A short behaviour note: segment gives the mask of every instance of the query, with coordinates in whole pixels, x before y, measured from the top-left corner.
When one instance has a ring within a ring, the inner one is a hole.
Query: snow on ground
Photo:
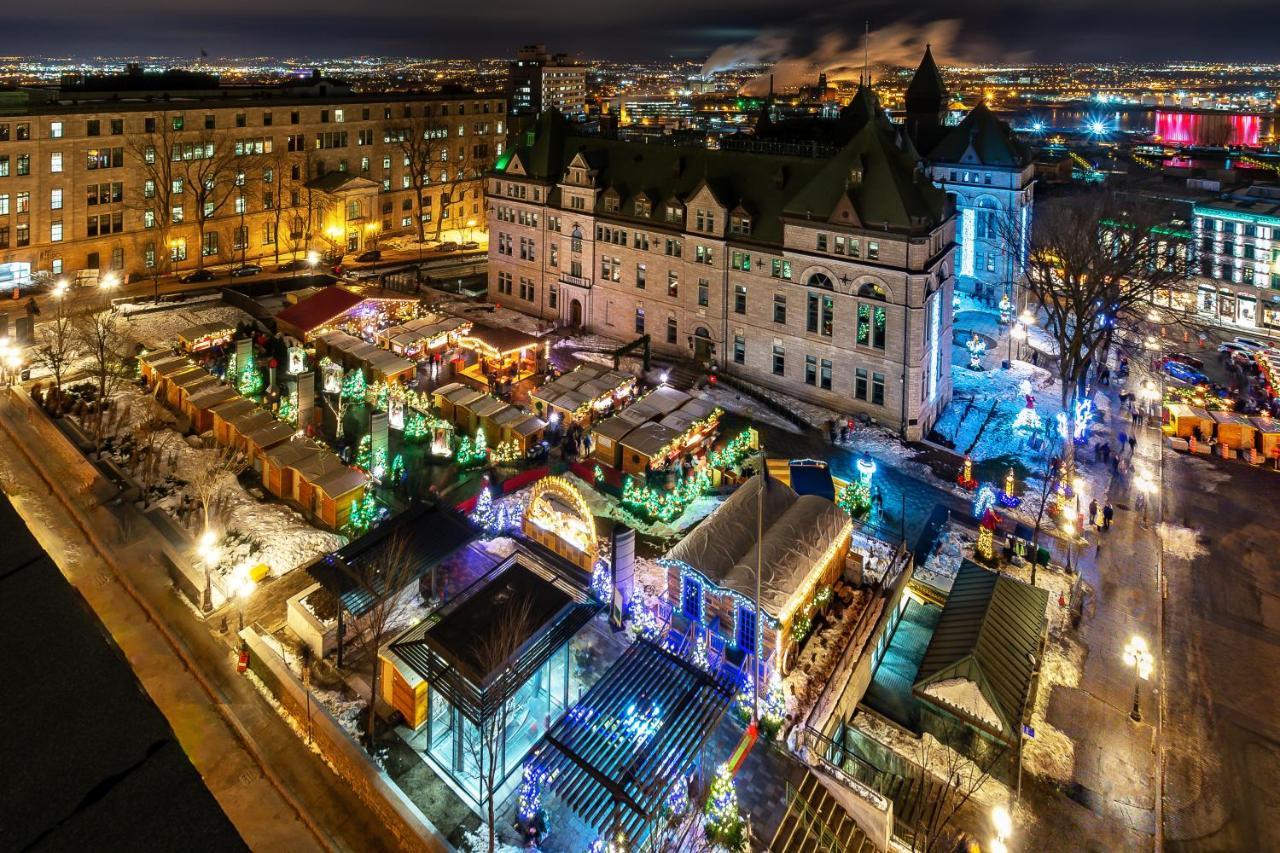
[[[976,541],[976,534],[968,527],[949,521],[935,541],[934,549],[923,563],[915,569],[915,577],[935,588],[949,592],[964,556],[971,555]]]
[[[1158,530],[1164,551],[1168,554],[1188,562],[1207,554],[1207,549],[1199,542],[1199,532],[1191,528],[1165,522],[1160,522]]]
[[[235,479],[228,476],[223,499],[217,513],[222,535],[221,557],[217,575],[224,577],[238,571],[245,571],[260,563],[268,564],[273,576],[280,576],[346,543],[346,537],[315,528],[297,512],[281,503],[259,501],[251,497]],[[211,451],[191,447],[176,430],[169,430],[161,452],[157,477],[175,484],[174,490],[155,503],[196,537],[202,522],[200,511],[184,513],[181,508],[185,488],[177,487],[185,472],[196,470]],[[136,386],[130,385],[120,390],[115,398],[121,422],[115,435],[123,437],[161,405]]]
[[[860,590],[848,590],[852,594],[837,621],[825,625],[808,639],[793,668],[784,680],[790,710],[800,719],[806,717],[826,686],[841,657],[850,643],[859,618],[869,603],[867,594]]]
[[[723,384],[707,385],[696,392],[697,396],[707,400],[728,412],[780,429],[798,434],[801,430],[791,421],[782,417],[760,403],[755,399]]]
[[[133,340],[151,348],[158,348],[175,343],[178,335],[185,330],[194,326],[214,322],[225,323],[230,326],[253,321],[252,317],[240,309],[222,304],[219,300],[194,304],[185,304],[170,310],[143,313],[138,311],[130,312],[122,305],[121,310],[126,319],[125,333]]]
[[[353,738],[359,740],[364,730],[364,717],[367,701],[363,698],[349,698],[335,690],[312,688],[312,696],[323,705],[343,729]]]
[[[1044,456],[1028,447],[1029,431],[1013,429],[1014,421],[1026,406],[1023,383],[1028,382],[1037,414],[1046,423],[1053,423],[1061,409],[1059,385],[1047,371],[1016,360],[1009,369],[996,368],[976,371],[961,365],[967,364],[967,352],[963,362],[952,368],[953,399],[935,425],[935,430],[955,443],[956,452],[963,455],[968,452],[976,462],[1003,457],[1022,457],[1030,454]],[[961,358],[962,349],[956,348],[956,359]]]
[[[457,299],[456,295],[433,291],[441,295],[444,299],[435,306],[448,313],[490,326],[513,329],[537,337],[541,337],[554,330],[554,322],[537,318],[506,307],[488,303]]]

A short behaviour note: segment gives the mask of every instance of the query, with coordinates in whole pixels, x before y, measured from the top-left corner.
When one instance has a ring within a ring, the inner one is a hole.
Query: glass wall
[[[503,717],[495,730],[500,740],[498,751],[498,779],[503,780],[519,768],[523,759],[545,732],[569,707],[571,687],[575,696],[580,689],[572,675],[569,663],[569,644],[565,643],[507,700],[501,712]],[[481,740],[480,727],[470,721],[441,694],[433,688],[429,693],[428,752],[437,765],[445,770],[478,804],[483,795],[482,764],[488,752]]]

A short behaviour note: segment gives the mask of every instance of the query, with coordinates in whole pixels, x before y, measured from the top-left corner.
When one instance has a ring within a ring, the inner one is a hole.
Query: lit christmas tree
[[[237,389],[243,396],[254,396],[261,392],[264,386],[264,382],[261,374],[257,369],[253,356],[250,354],[245,363],[237,372]]]
[[[407,440],[414,441],[418,441],[428,436],[428,427],[426,419],[422,413],[414,410],[406,422],[404,429],[404,436]]]
[[[746,845],[743,819],[740,813],[733,778],[726,763],[717,768],[716,776],[711,785],[705,810],[705,828],[707,839],[732,851],[743,850]]]
[[[484,529],[487,533],[492,534],[496,532],[495,527],[496,515],[491,492],[486,478],[478,495],[476,503],[470,516],[471,520]]]
[[[394,483],[402,480],[405,474],[405,466],[402,454],[396,454],[392,461],[391,470],[391,479]]]
[[[342,382],[341,393],[343,398],[353,401],[363,401],[366,395],[367,387],[363,373],[358,367],[347,372]]]

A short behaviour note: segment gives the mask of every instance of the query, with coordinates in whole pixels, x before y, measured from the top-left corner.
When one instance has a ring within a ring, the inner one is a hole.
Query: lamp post
[[[1154,659],[1147,646],[1146,642],[1142,637],[1135,635],[1130,638],[1123,652],[1123,659],[1127,665],[1134,667],[1135,671],[1135,679],[1132,708],[1129,717],[1136,722],[1141,722],[1140,697],[1140,688],[1141,682],[1149,679],[1152,673],[1154,665]]]
[[[1066,567],[1069,574],[1072,570],[1073,554],[1075,537],[1076,533],[1074,520],[1068,518],[1063,521],[1062,530],[1067,538],[1068,551],[1067,554],[1067,563]]]
[[[1156,491],[1156,486],[1155,482],[1152,478],[1150,472],[1144,470],[1139,473],[1136,481],[1136,485],[1142,497],[1142,525],[1145,527],[1148,521],[1148,508],[1150,497]]]
[[[992,809],[991,817],[993,836],[988,849],[993,853],[1007,853],[1008,848],[1007,844],[1013,832],[1013,823],[1012,816],[1007,807],[1003,805],[997,805]]]
[[[211,577],[213,569],[217,564],[220,558],[220,551],[217,545],[217,537],[212,529],[206,528],[202,534],[197,546],[197,553],[204,566],[205,589],[202,609],[207,612],[212,609],[211,586]]]

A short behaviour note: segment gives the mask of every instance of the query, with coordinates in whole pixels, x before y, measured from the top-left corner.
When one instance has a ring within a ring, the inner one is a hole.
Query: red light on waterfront
[[[1260,138],[1261,118],[1255,115],[1173,112],[1157,111],[1155,115],[1155,138],[1166,143],[1182,145],[1194,145],[1258,147]]]

